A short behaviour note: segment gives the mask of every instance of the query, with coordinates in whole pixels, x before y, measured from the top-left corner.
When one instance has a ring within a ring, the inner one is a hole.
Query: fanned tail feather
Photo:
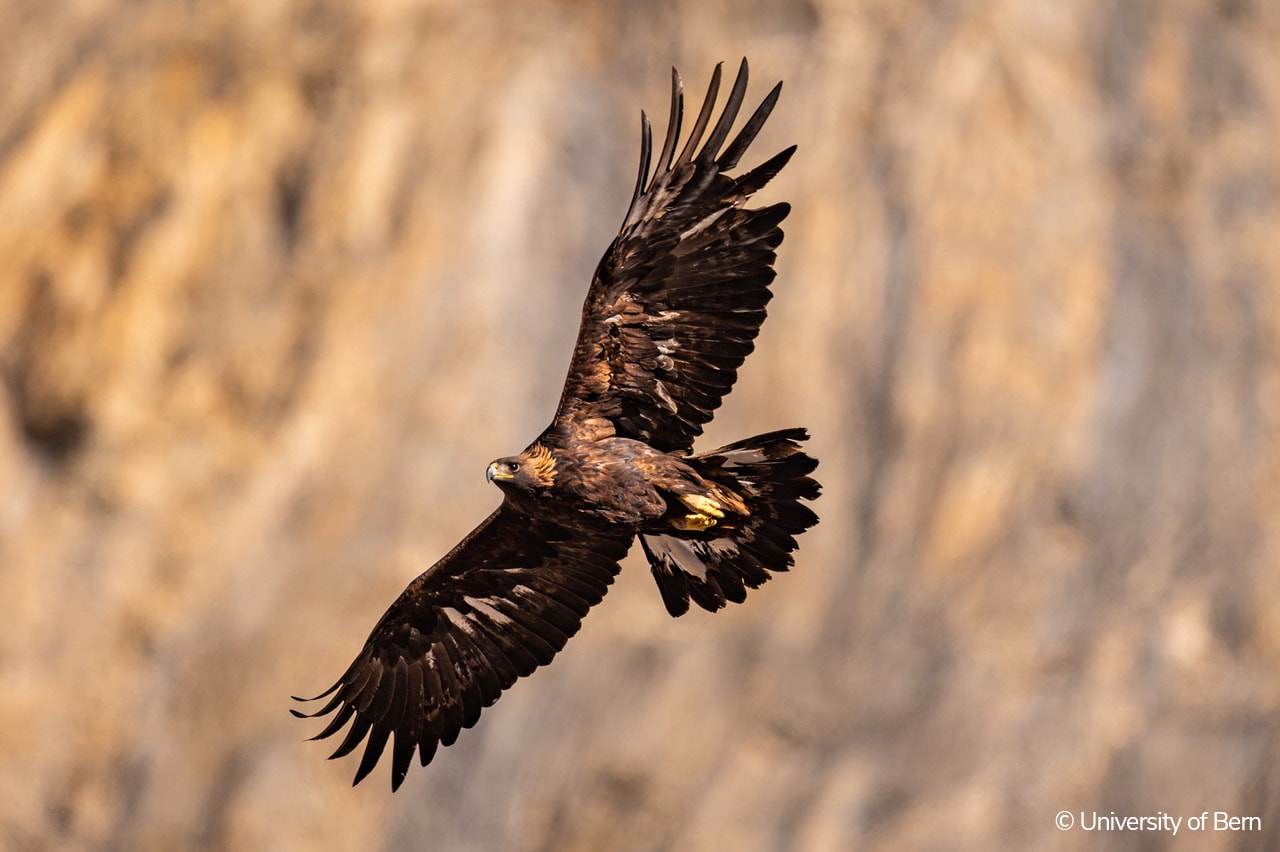
[[[792,567],[797,535],[817,523],[817,515],[800,501],[817,499],[821,485],[808,475],[817,467],[817,461],[803,452],[799,443],[809,438],[805,429],[788,429],[749,438],[689,459],[703,477],[740,495],[748,507],[748,515],[728,518],[706,530],[640,535],[641,543],[669,614],[677,617],[688,611],[690,600],[709,611],[721,609],[727,601],[743,603],[748,589],[755,589],[776,573]]]

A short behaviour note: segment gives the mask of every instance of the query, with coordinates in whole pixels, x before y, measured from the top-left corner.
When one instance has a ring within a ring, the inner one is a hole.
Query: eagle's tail
[[[795,536],[817,523],[817,516],[800,500],[813,500],[820,494],[820,485],[809,476],[818,462],[803,452],[799,443],[809,437],[806,431],[798,428],[774,432],[742,440],[716,450],[686,459],[703,478],[742,498],[747,513],[727,512],[708,527],[639,536],[668,612],[677,617],[688,610],[690,599],[708,611],[719,610],[727,601],[744,602],[747,588],[756,588],[770,578],[771,572],[786,571],[793,563],[792,553],[797,547]]]

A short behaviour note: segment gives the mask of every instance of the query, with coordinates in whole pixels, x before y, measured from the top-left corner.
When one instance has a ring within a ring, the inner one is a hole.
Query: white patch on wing
[[[512,623],[512,619],[499,611],[496,606],[501,599],[493,597],[475,598],[464,596],[464,600],[474,608],[477,612],[481,612],[488,616],[490,621],[497,626],[503,626]],[[523,588],[517,585],[516,590]]]
[[[661,381],[654,382],[654,392],[666,408],[673,413],[678,412],[678,407],[670,395]]]
[[[453,607],[443,607],[442,611],[449,621],[468,635],[474,636],[476,631],[476,626],[475,622]]]
[[[540,605],[543,599],[547,596],[532,589],[525,585],[521,584],[515,586],[512,590],[512,598],[518,603],[532,606],[536,606]]]
[[[685,240],[705,230],[713,224],[726,213],[733,208],[726,207],[718,210],[694,224],[679,235],[681,241]]]
[[[675,338],[666,338],[653,341],[657,349],[659,354],[656,360],[657,366],[661,369],[668,372],[673,372],[675,368],[675,361],[670,356],[679,348],[679,344]]]

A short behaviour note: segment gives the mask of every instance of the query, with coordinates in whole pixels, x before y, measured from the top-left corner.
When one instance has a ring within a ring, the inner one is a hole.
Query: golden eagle
[[[795,537],[818,521],[801,500],[815,500],[821,488],[809,475],[818,464],[798,446],[808,435],[800,428],[755,436],[706,453],[691,454],[692,444],[728,392],[763,323],[788,203],[749,210],[744,204],[788,163],[794,145],[741,176],[729,176],[773,109],[782,85],[777,84],[725,148],[745,93],[748,73],[744,59],[720,117],[702,144],[717,98],[722,71],[718,65],[689,137],[677,154],[683,108],[682,80],[674,70],[669,126],[651,178],[652,131],[643,112],[640,171],[625,221],[594,273],[563,394],[551,425],[522,453],[490,463],[486,475],[504,494],[503,504],[455,548],[410,584],[377,623],[356,659],[329,690],[307,701],[330,699],[309,717],[336,714],[314,739],[326,738],[353,723],[332,757],[345,756],[368,738],[353,784],[371,772],[392,736],[392,788],[399,788],[416,750],[424,766],[517,680],[551,661],[606,591],[637,535],[669,613],[679,617],[692,601],[713,612],[792,565]]]

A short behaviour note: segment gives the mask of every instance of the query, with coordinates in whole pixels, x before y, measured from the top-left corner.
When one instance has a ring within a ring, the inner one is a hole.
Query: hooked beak
[[[489,482],[509,480],[514,477],[495,461],[490,463],[486,471],[486,478]]]

